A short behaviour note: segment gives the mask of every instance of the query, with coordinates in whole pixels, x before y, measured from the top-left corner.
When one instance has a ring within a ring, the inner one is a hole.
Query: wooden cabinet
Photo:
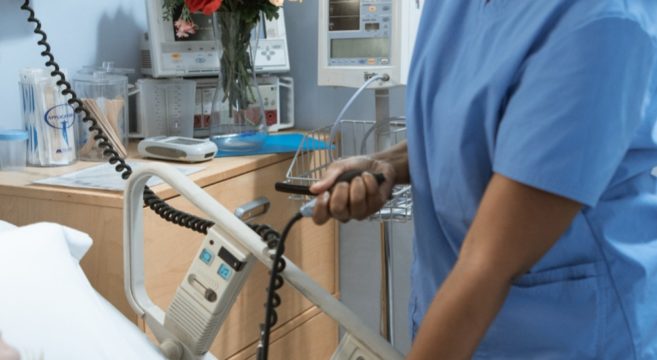
[[[42,221],[56,222],[85,231],[94,239],[94,244],[82,262],[82,267],[94,287],[127,317],[139,325],[143,326],[128,304],[123,290],[122,193],[29,185],[32,180],[68,172],[94,164],[81,162],[70,167],[45,169],[29,168],[22,172],[0,172],[0,219],[20,225]],[[263,195],[271,201],[270,212],[254,221],[270,225],[280,231],[298,207],[297,203],[289,201],[286,195],[275,192],[273,182],[283,179],[291,158],[283,155],[217,159],[201,165],[206,169],[190,177],[231,211],[243,204]],[[165,310],[197,251],[203,236],[165,221],[148,209],[145,209],[145,258],[146,286],[153,301]],[[337,325],[291,287],[286,286],[279,291],[284,303],[277,310],[279,320],[271,336],[272,342],[270,353],[272,359],[324,359],[330,357],[337,344],[338,332]],[[259,262],[254,268],[214,343],[211,350],[219,359],[254,359],[259,326],[264,317],[265,290],[268,277],[266,269]],[[306,219],[296,225],[287,241],[286,255],[330,293],[338,295],[336,224],[318,227]],[[159,185],[153,189],[170,204],[183,211],[200,214],[195,208],[166,185]]]

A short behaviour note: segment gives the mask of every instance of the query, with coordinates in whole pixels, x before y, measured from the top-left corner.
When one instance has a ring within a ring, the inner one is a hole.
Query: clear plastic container
[[[27,145],[28,135],[27,131],[21,130],[0,130],[0,170],[19,170],[25,167],[27,156]]]
[[[194,137],[194,119],[196,103],[196,81],[179,79],[139,79],[136,84],[139,90],[137,103],[138,117],[137,137],[148,137],[165,135],[171,136]]]
[[[100,69],[86,68],[77,73],[73,81],[73,87],[77,95],[81,98],[87,109],[91,112],[91,116],[98,121],[98,125],[103,131],[116,151],[123,157],[127,157],[128,135],[128,76],[116,72],[111,65],[105,65]],[[87,130],[91,124],[83,121],[78,114],[79,129],[78,154],[80,160],[97,161],[102,161],[107,158],[103,154],[103,150],[93,138],[97,132]]]
[[[21,93],[23,122],[28,134],[27,153],[27,165],[40,167],[63,166],[74,163],[77,159],[76,150],[77,123],[75,119],[74,108],[67,104],[68,98],[62,94],[63,86],[56,85],[57,79],[51,76],[50,70],[43,68],[27,68],[21,70],[19,88]]]

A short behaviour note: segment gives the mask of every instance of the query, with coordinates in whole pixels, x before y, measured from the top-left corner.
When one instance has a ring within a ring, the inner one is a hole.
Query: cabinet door
[[[167,308],[199,247],[203,236],[186,229],[167,223],[147,209],[145,215],[145,254],[146,286],[153,301],[163,309]],[[284,179],[290,161],[285,161],[208,186],[204,189],[232,212],[237,207],[260,196],[266,196],[272,202],[268,215],[256,219],[256,223],[268,224],[280,231],[300,205],[288,199],[286,195],[274,191],[274,182]],[[264,304],[268,279],[268,274],[264,266],[258,262],[254,268],[224,324],[211,349],[212,353],[219,358],[226,358],[257,342],[260,322],[264,319]],[[336,257],[337,253],[335,223],[317,227],[307,218],[295,225],[286,243],[286,255],[332,295],[337,293]],[[311,303],[287,284],[279,292],[282,298],[282,305],[277,309],[278,319],[277,326],[281,326],[312,307]],[[167,201],[173,206],[189,213],[200,214],[197,210],[184,199],[178,197]]]

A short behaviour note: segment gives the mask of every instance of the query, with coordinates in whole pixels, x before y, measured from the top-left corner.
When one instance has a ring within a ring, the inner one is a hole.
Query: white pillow
[[[10,223],[0,220],[0,232],[6,231],[7,230],[11,230],[16,228],[16,226]]]
[[[78,263],[93,242],[86,234],[57,224],[40,223],[0,232],[0,314],[0,331],[4,340],[22,353],[38,357],[42,354],[44,359],[163,359],[138,328],[131,323],[97,294],[88,281]]]

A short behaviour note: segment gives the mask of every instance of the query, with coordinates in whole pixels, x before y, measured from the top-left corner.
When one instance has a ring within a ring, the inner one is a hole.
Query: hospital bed
[[[67,227],[51,223],[41,223],[19,227],[0,221],[0,331],[5,341],[20,352],[22,360],[42,359],[163,359],[162,355],[140,330],[94,290],[80,267],[79,262],[93,242],[86,234]]]
[[[252,261],[260,261],[271,268],[270,251],[253,231],[190,180],[170,166],[163,164],[152,164],[136,171],[128,180],[124,208],[124,244],[125,286],[128,299],[135,312],[142,317],[157,339],[159,349],[135,326],[93,290],[78,263],[93,242],[86,234],[57,224],[42,223],[17,228],[3,222],[0,231],[0,331],[5,340],[24,354],[24,359],[67,359],[161,359],[163,348],[168,358],[191,359],[215,359],[203,346],[205,340],[196,338],[185,329],[207,327],[202,333],[214,337],[222,319],[217,313],[197,311],[192,318],[177,317],[175,326],[171,326],[171,308],[166,312],[152,303],[144,287],[143,268],[143,206],[141,192],[150,176],[158,176],[204,212],[209,219],[215,223],[213,230],[228,238]],[[355,314],[325,291],[287,259],[287,266],[282,274],[286,281],[341,325],[347,334],[334,354],[334,359],[401,359],[402,355],[388,343],[364,325]],[[183,298],[184,305],[204,310],[202,300]],[[189,275],[200,276],[194,269],[193,263],[186,279],[193,279]],[[233,296],[218,291],[217,299]],[[175,297],[184,292],[185,284],[184,280]],[[237,283],[230,291],[239,292],[241,284]],[[227,311],[232,303],[224,303]]]

